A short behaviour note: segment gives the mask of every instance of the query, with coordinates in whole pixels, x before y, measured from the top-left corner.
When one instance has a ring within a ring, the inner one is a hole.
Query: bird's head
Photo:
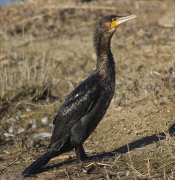
[[[110,33],[114,32],[119,25],[127,21],[136,17],[138,16],[134,15],[124,16],[108,15],[110,16],[106,16],[100,19],[97,24],[96,26],[99,31],[106,33]]]
[[[136,15],[124,16],[109,15],[102,18],[98,21],[95,27],[94,34],[94,38],[93,36],[94,42],[94,47],[96,51],[97,56],[99,56],[105,51],[104,49],[108,50],[109,52],[111,38],[115,31],[118,26],[124,22],[125,22],[136,17]]]

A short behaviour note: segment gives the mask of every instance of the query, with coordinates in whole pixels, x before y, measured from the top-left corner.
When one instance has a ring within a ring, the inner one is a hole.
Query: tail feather
[[[48,163],[50,159],[54,157],[56,153],[56,151],[48,151],[46,152],[35,161],[21,173],[23,174],[21,175],[25,176],[29,176],[31,174],[35,174],[40,168],[44,166]]]
[[[52,148],[46,152],[35,161],[21,173],[23,174],[21,175],[25,176],[29,176],[31,174],[36,174],[38,170],[47,164],[50,160],[50,159],[63,153],[69,151],[73,149],[73,148],[70,143],[69,137],[68,135],[66,136],[60,140],[55,143],[54,142],[50,148]]]

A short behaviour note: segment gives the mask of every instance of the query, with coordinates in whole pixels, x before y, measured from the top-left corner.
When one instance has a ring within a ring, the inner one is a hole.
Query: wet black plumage
[[[135,15],[128,16],[124,17],[118,17],[114,15],[110,15],[102,18],[97,23],[95,27],[94,36],[94,46],[97,57],[97,62],[95,71],[83,82],[71,92],[61,107],[58,113],[53,122],[55,126],[49,147],[47,151],[35,161],[27,168],[26,168],[22,174],[25,176],[36,173],[39,169],[47,164],[50,159],[61,154],[75,149],[77,158],[80,160],[87,158],[82,143],[89,137],[103,117],[112,99],[114,93],[115,87],[115,65],[112,53],[111,54],[110,46],[111,38],[115,31],[117,26],[123,22],[127,20],[131,19],[135,17]]]

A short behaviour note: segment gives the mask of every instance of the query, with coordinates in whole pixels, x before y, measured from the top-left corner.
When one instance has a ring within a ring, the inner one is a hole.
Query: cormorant
[[[75,149],[77,159],[80,160],[87,158],[86,154],[83,147],[83,142],[90,136],[97,126],[103,117],[106,112],[111,101],[114,93],[115,87],[115,65],[113,57],[110,48],[111,37],[112,37],[117,27],[122,23],[128,20],[132,19],[136,17],[136,15],[132,15],[123,17],[114,15],[110,15],[102,18],[97,22],[94,33],[93,38],[94,46],[97,58],[96,68],[89,77],[71,92],[63,104],[60,108],[53,122],[54,126],[55,125],[50,144],[48,150],[28,167],[23,171],[22,175],[27,176],[31,174],[35,174],[40,168],[44,166],[48,163],[50,159],[61,154]]]

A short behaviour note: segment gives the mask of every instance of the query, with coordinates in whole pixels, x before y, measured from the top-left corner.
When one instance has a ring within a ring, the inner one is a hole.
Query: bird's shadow
[[[139,139],[133,142],[127,143],[129,144],[124,145],[121,147],[113,150],[109,152],[102,153],[97,155],[88,157],[89,158],[85,161],[98,161],[102,160],[107,157],[112,156],[113,156],[117,153],[121,153],[119,154],[125,153],[129,151],[131,151],[137,148],[141,148],[145,146],[159,141],[167,139],[166,138],[166,134],[164,132],[160,132],[162,133],[156,134]],[[45,167],[39,172],[37,173],[45,172],[49,170],[54,168],[58,168],[64,165],[69,164],[74,162],[78,162],[78,160],[76,159],[71,159],[64,162],[58,164]],[[175,134],[175,124],[174,124],[169,128],[169,132],[170,136],[174,136]]]

